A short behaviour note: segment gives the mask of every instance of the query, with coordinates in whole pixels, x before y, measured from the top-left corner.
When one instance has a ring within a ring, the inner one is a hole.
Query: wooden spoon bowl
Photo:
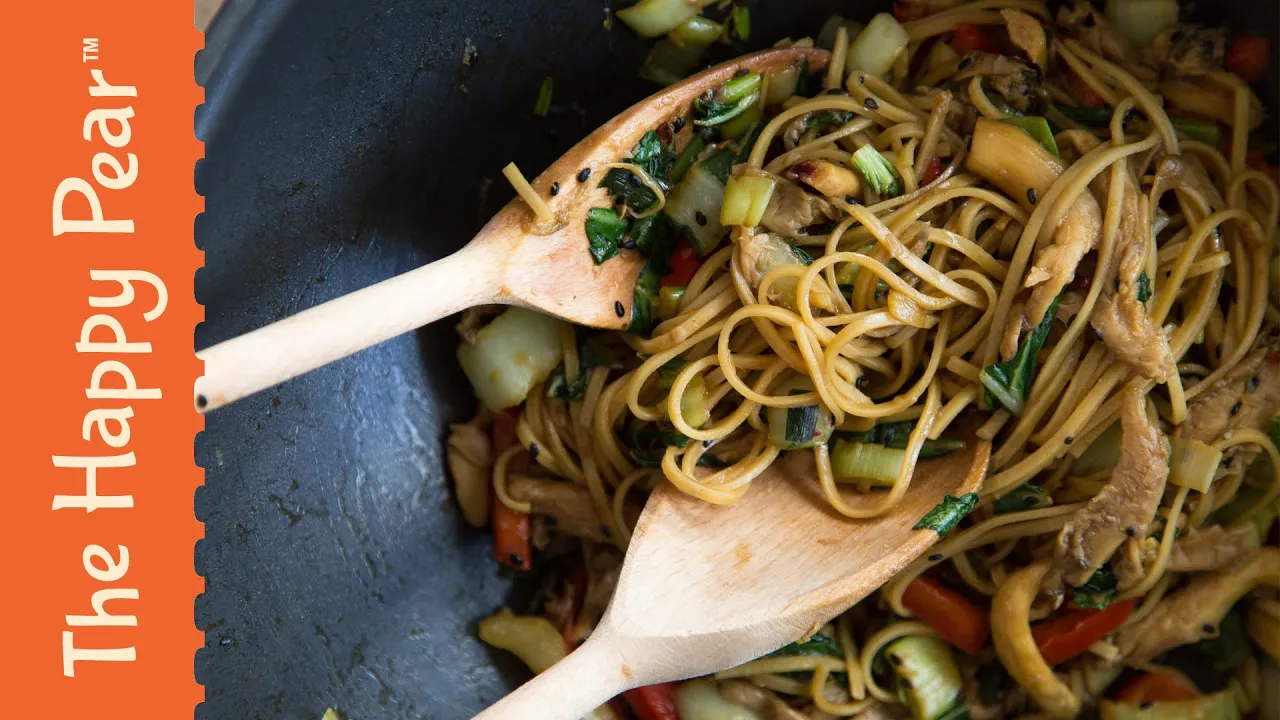
[[[631,688],[717,672],[757,658],[807,634],[874,591],[937,541],[937,533],[912,527],[947,496],[976,492],[986,475],[991,443],[971,439],[965,452],[920,463],[902,500],[890,513],[867,520],[851,520],[836,513],[821,495],[812,454],[796,452],[785,455],[754,481],[745,496],[731,506],[716,506],[682,494],[668,483],[653,493],[636,527],[612,604],[587,642],[557,664],[478,716],[479,720],[564,720],[581,717],[616,695]],[[860,499],[875,503],[879,496],[869,495]]]
[[[603,165],[624,159],[646,132],[678,117],[701,95],[722,85],[742,70],[766,71],[791,66],[807,58],[814,69],[825,66],[830,55],[822,49],[796,48],[768,50],[740,57],[689,78],[638,103],[591,133],[530,183],[556,219],[549,227],[541,227],[527,204],[517,197],[494,216],[465,248],[441,260],[307,310],[289,318],[196,353],[205,364],[205,374],[195,383],[195,405],[200,412],[207,412],[463,309],[487,303],[526,306],[578,324],[605,329],[623,329],[629,324],[635,283],[645,260],[633,251],[625,251],[598,266],[590,255],[584,225],[588,209],[612,205],[606,190],[598,187]]]

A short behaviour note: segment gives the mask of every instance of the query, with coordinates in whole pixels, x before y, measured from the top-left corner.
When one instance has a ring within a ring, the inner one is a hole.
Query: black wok
[[[228,0],[196,65],[209,97],[197,115],[197,132],[208,145],[195,177],[208,209],[196,222],[196,242],[207,255],[195,289],[208,314],[195,339],[199,349],[445,255],[460,247],[512,193],[498,172],[510,159],[534,175],[589,130],[655,88],[635,77],[646,47],[620,24],[605,29],[605,3],[554,1]],[[466,718],[493,702],[523,677],[515,661],[485,649],[474,637],[475,620],[506,602],[518,607],[531,589],[490,562],[487,535],[464,526],[453,508],[441,450],[448,423],[470,417],[476,404],[454,359],[451,324],[440,322],[213,413],[196,444],[196,460],[208,473],[194,504],[207,536],[195,549],[196,569],[208,579],[193,613],[207,640],[195,660],[196,677],[208,690],[196,718],[318,718],[327,706],[339,707],[347,718]],[[753,4],[756,47],[812,33],[833,9],[853,17],[865,14],[849,0],[761,0]],[[1276,36],[1277,4],[1268,0],[1200,4],[1206,20]],[[533,118],[531,108],[544,75],[555,79],[554,111],[549,118]],[[469,40],[477,56],[469,67],[462,60]],[[1263,99],[1274,109],[1273,89]]]

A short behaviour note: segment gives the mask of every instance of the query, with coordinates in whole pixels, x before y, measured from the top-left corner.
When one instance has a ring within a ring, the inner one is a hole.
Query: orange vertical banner
[[[0,535],[6,549],[5,579],[1,586],[5,664],[0,674],[8,713],[35,718],[189,718],[203,694],[194,677],[193,654],[203,641],[193,622],[193,601],[202,584],[193,567],[193,545],[203,532],[193,513],[193,494],[203,475],[193,462],[193,438],[203,425],[191,405],[191,385],[200,371],[192,348],[194,327],[203,315],[193,298],[193,275],[202,260],[193,243],[193,220],[203,206],[193,187],[193,166],[202,151],[193,134],[193,113],[202,96],[193,79],[194,54],[201,44],[189,2],[7,2],[0,11],[0,51],[6,87],[0,118],[6,147],[1,191],[6,273],[0,284],[0,376],[5,387],[2,424],[4,497]]]

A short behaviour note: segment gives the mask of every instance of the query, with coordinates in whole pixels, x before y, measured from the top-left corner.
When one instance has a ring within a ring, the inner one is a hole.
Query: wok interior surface
[[[195,173],[207,210],[196,222],[196,241],[207,257],[195,283],[208,320],[196,332],[200,349],[446,255],[460,247],[513,194],[498,171],[513,159],[531,178],[589,131],[656,88],[635,76],[647,47],[619,22],[606,29],[606,4],[504,0],[476,3],[317,0],[231,0],[210,32],[209,48],[196,65],[210,92],[196,120],[207,154]],[[514,659],[488,650],[475,638],[475,621],[506,602],[518,608],[533,588],[496,569],[486,533],[465,527],[454,507],[444,467],[443,441],[449,423],[470,418],[476,404],[455,361],[453,324],[442,321],[215,412],[196,441],[196,460],[208,473],[194,503],[207,535],[195,548],[196,568],[208,581],[195,606],[195,621],[207,638],[196,658],[196,676],[208,693],[197,718],[316,718],[330,705],[352,718],[469,718],[526,676]],[[752,50],[785,37],[810,36],[831,12],[862,18],[880,7],[877,3],[758,1],[753,7]],[[1276,34],[1277,4],[1261,0],[1203,8],[1209,21]],[[555,81],[553,111],[546,119],[531,114],[540,83],[547,75]],[[1274,109],[1276,62],[1262,99]]]

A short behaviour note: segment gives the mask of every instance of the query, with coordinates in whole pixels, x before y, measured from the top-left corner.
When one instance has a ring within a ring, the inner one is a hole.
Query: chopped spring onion
[[[700,65],[705,48],[701,46],[690,44],[679,44],[669,38],[662,38],[653,44],[638,74],[642,78],[664,86],[679,82]]]
[[[731,13],[731,18],[734,35],[741,41],[746,41],[750,39],[751,31],[751,22],[750,11],[748,7],[744,5],[735,5]]]
[[[1189,488],[1201,493],[1207,492],[1222,460],[1223,452],[1200,441],[1183,438],[1174,438],[1172,445],[1169,480],[1176,485]]]
[[[867,185],[884,198],[893,197],[903,193],[903,182],[895,167],[873,146],[869,144],[858,149],[852,156],[854,166],[862,176]]]
[[[491,646],[515,653],[535,674],[543,672],[567,655],[565,642],[560,632],[550,621],[540,616],[516,616],[508,609],[503,609],[496,614],[486,618],[479,623],[478,633],[481,640]]]
[[[822,403],[792,408],[779,408],[771,407],[767,409],[770,438],[774,445],[785,450],[801,449],[825,444],[831,435],[834,425],[832,414]],[[793,376],[778,387],[775,393],[789,395],[802,394],[813,390],[813,384],[805,376]]]
[[[554,216],[545,202],[532,187],[513,161],[503,168],[502,172],[520,196],[531,208],[541,223],[548,224],[554,222]]]
[[[1140,47],[1148,46],[1161,31],[1178,23],[1179,15],[1179,5],[1177,0],[1106,0],[1105,14],[1115,25],[1117,30],[1129,40]]]
[[[551,105],[553,90],[553,79],[548,76],[543,78],[535,104],[534,109],[534,115],[541,117],[545,117],[548,113]]]
[[[760,74],[756,72],[747,72],[739,74],[727,82],[713,93],[713,97],[717,102],[726,103],[734,103],[755,93],[759,90],[762,80]]]
[[[885,648],[884,652],[899,680],[899,688],[903,699],[910,710],[913,720],[940,720],[963,701],[963,680],[948,647],[943,641],[932,635],[911,635],[895,641]]]
[[[681,417],[687,424],[694,428],[699,428],[708,421],[710,417],[707,405],[708,399],[704,380],[701,375],[695,375],[686,386],[680,400]]]
[[[993,506],[995,513],[1000,514],[1027,511],[1044,505],[1047,499],[1044,490],[1039,485],[1025,483],[996,500]]]
[[[672,31],[693,17],[699,14],[701,9],[716,0],[696,0],[692,2],[688,0],[641,0],[633,6],[616,11],[615,15],[639,35],[646,38],[654,38]]]
[[[865,482],[872,486],[881,487],[890,487],[895,484],[906,457],[905,450],[887,447],[874,443],[867,443],[838,439],[831,450],[830,457],[833,474],[837,480],[849,482]]]
[[[825,21],[816,37],[816,45],[821,48],[833,51],[838,28],[845,27],[848,38],[854,38],[861,32],[864,26],[862,23],[847,19],[838,14],[833,14]]]
[[[1083,126],[1096,128],[1107,127],[1112,117],[1113,109],[1109,107],[1098,108],[1086,106],[1071,106],[1061,105],[1056,108],[1067,118]]]
[[[701,678],[682,683],[675,688],[674,692],[676,708],[674,717],[684,720],[761,720],[760,716],[752,710],[727,700],[718,692],[716,683],[708,679]]]
[[[1214,121],[1196,119],[1184,117],[1169,117],[1170,121],[1175,130],[1185,135],[1190,139],[1204,143],[1216,148],[1222,143],[1221,127]]]
[[[664,319],[670,319],[676,316],[679,312],[679,307],[686,289],[682,286],[668,286],[661,288],[659,295],[658,310],[659,315]]]
[[[737,76],[727,82],[717,90],[697,99],[693,106],[693,117],[696,125],[707,127],[720,125],[731,120],[748,111],[760,98],[761,75],[755,72],[748,72]]]
[[[522,403],[532,388],[547,378],[561,361],[563,354],[561,339],[563,322],[549,316],[521,308],[509,308],[476,333],[474,344],[462,343],[458,349],[458,359],[478,398],[492,411],[515,406]]]
[[[877,77],[887,74],[900,54],[905,51],[909,42],[909,36],[905,28],[890,13],[878,13],[851,42],[846,59],[846,75],[859,71]]]
[[[800,91],[799,82],[801,70],[801,65],[792,65],[785,68],[772,71],[769,76],[768,88],[763,100],[764,106],[780,105]]]
[[[981,385],[987,390],[988,402],[993,406],[999,405],[1015,415],[1020,415],[1034,380],[1038,355],[1047,337],[1055,315],[1059,298],[1054,298],[1041,321],[1020,346],[1012,359],[985,367],[980,376]]]
[[[690,141],[678,156],[671,170],[671,182],[679,182],[706,147],[706,142],[701,134],[694,134]]]
[[[692,246],[699,255],[704,257],[716,247],[726,232],[720,221],[722,204],[726,190],[724,182],[716,177],[709,159],[690,169],[680,184],[669,194],[664,210],[677,224],[683,227]],[[727,151],[732,158],[732,151]]]
[[[742,175],[730,177],[726,186],[720,213],[720,223],[725,226],[734,225],[753,227],[759,224],[775,189],[775,182],[772,178],[759,176]]]
[[[619,243],[627,231],[627,221],[610,208],[597,208],[589,208],[584,225],[590,252],[597,265],[601,264],[617,254]]]
[[[695,15],[687,20],[672,31],[669,36],[674,42],[684,45],[692,45],[701,48],[706,48],[719,40],[723,33],[724,28],[721,24],[700,15]]]
[[[977,493],[969,493],[958,497],[946,495],[942,501],[925,515],[914,525],[912,529],[933,529],[940,537],[946,534],[953,528],[976,507],[979,499]]]
[[[1233,692],[1228,689],[1222,691],[1194,699],[1177,701],[1152,701],[1139,704],[1102,700],[1099,706],[1101,720],[1185,720],[1189,718],[1202,718],[1206,720],[1239,720],[1242,715]]]
[[[729,140],[742,140],[759,125],[763,114],[762,103],[758,101],[749,106],[745,111],[734,118],[718,125],[718,129],[722,137]],[[751,144],[755,144],[753,139]]]
[[[814,656],[840,658],[844,657],[843,650],[834,639],[823,633],[819,632],[805,640],[791,643],[768,655],[768,657],[783,657]]]
[[[1152,296],[1151,282],[1145,271],[1142,271],[1137,280],[1136,299],[1141,303],[1146,303]]]
[[[1060,154],[1054,136],[1048,122],[1044,117],[1036,116],[1020,116],[1014,115],[1003,118],[1005,122],[1020,128],[1034,139],[1054,156],[1059,158]]]

